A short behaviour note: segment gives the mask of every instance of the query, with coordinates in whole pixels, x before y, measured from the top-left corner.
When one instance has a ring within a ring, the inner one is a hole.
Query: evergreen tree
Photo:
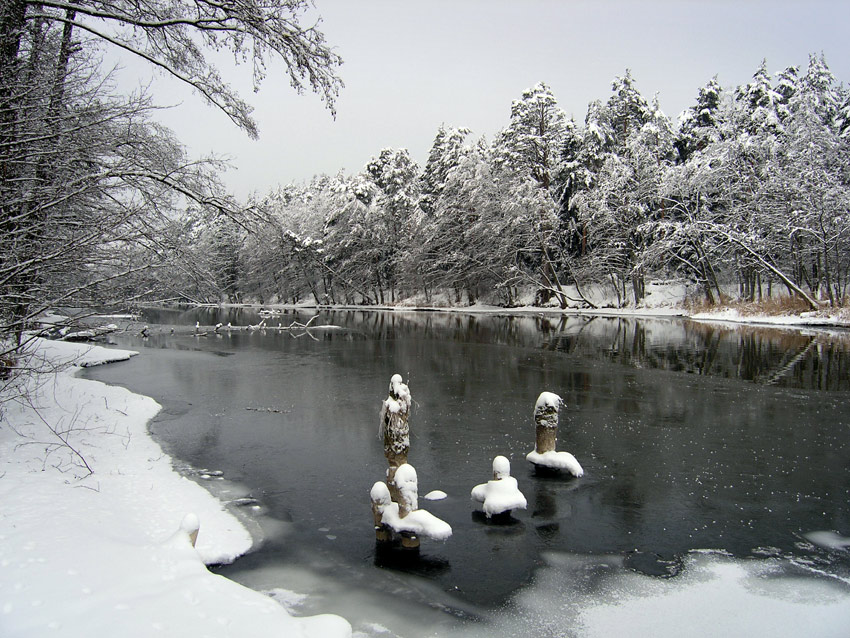
[[[533,178],[543,189],[549,189],[556,172],[567,124],[566,116],[563,110],[558,107],[556,99],[547,85],[541,82],[531,88],[524,90],[521,99],[512,102],[510,124],[500,133],[495,143],[497,168]]]
[[[637,89],[629,69],[627,69],[623,77],[616,76],[612,83],[613,94],[607,102],[607,107],[610,114],[610,124],[613,135],[613,142],[617,152],[621,152],[630,136],[637,131],[652,118],[652,111],[646,100]]]
[[[438,130],[422,175],[420,206],[426,214],[433,213],[436,200],[440,195],[445,187],[449,172],[458,166],[462,159],[469,151],[466,140],[470,133],[470,129],[464,127],[456,128],[441,125]]]
[[[695,106],[689,108],[681,115],[679,130],[675,144],[680,162],[685,162],[695,153],[703,150],[710,144],[717,139],[719,121],[718,121],[722,95],[722,88],[715,77],[699,90]]]
[[[365,166],[365,176],[375,185],[377,194],[375,204],[379,212],[375,225],[378,241],[382,249],[376,265],[379,295],[384,302],[384,292],[389,291],[389,300],[394,302],[399,282],[400,267],[411,245],[411,238],[421,220],[417,212],[419,200],[420,168],[410,156],[407,149],[395,149],[385,148]]]
[[[751,82],[737,89],[736,98],[747,118],[746,127],[747,132],[757,135],[764,131],[776,132],[780,127],[780,120],[778,112],[778,106],[782,100],[782,95],[773,88],[767,68],[767,63],[764,59],[754,75]]]

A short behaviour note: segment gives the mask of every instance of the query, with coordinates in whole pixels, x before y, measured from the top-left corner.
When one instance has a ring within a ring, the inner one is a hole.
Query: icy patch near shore
[[[204,488],[172,471],[171,460],[148,435],[146,423],[161,409],[155,401],[120,388],[74,378],[77,367],[128,358],[134,353],[87,345],[37,339],[28,344],[28,361],[46,371],[25,378],[25,395],[3,397],[4,420],[0,426],[0,596],[0,629],[3,636],[35,636],[60,631],[64,637],[114,635],[129,636],[172,635],[349,637],[350,625],[338,616],[294,619],[276,601],[209,572],[204,565],[231,561],[251,547],[252,537]],[[201,524],[196,549],[180,526],[186,514],[195,514]]]
[[[467,638],[490,636],[533,636],[551,638],[562,636],[640,638],[647,636],[663,638],[713,638],[717,636],[792,638],[811,636],[822,638],[844,638],[850,623],[850,585],[839,580],[813,575],[783,559],[742,560],[715,553],[693,552],[685,557],[685,569],[675,578],[663,579],[625,570],[621,558],[559,554],[545,555],[546,566],[538,571],[531,586],[521,591],[510,604],[488,621],[493,623],[495,630],[462,632]]]

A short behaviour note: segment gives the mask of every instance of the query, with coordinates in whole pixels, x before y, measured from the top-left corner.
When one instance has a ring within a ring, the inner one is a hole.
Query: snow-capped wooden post
[[[559,395],[549,392],[542,392],[537,399],[534,411],[534,418],[536,425],[536,450],[539,455],[556,449],[557,435],[559,420],[559,411],[563,401]]]
[[[526,509],[527,501],[519,489],[516,478],[510,476],[510,461],[502,455],[494,457],[492,466],[493,472],[493,479],[484,484],[476,485],[471,492],[471,499],[482,504],[482,508],[487,518],[502,515],[510,515],[512,509]]]
[[[392,529],[383,522],[383,513],[386,507],[392,502],[389,490],[387,486],[384,482],[378,481],[373,486],[370,493],[376,538],[377,541],[386,542],[392,540]]]
[[[193,547],[196,546],[200,523],[198,517],[193,513],[187,513],[182,520],[180,527],[181,531],[187,535]]]
[[[408,418],[411,404],[411,396],[408,386],[404,384],[401,375],[395,373],[390,380],[389,395],[383,402],[380,417],[381,421],[380,430],[384,445],[385,455],[389,465],[386,476],[392,500],[400,504],[399,495],[394,479],[397,468],[407,463],[407,457],[410,447],[410,439]]]
[[[428,512],[418,508],[418,479],[415,469],[406,462],[410,446],[410,436],[408,418],[412,400],[409,389],[399,374],[394,374],[390,380],[389,395],[383,402],[380,417],[380,432],[388,465],[386,473],[386,483],[376,481],[370,492],[377,541],[387,541],[392,539],[392,533],[396,531],[401,537],[401,545],[405,548],[414,549],[420,546],[420,536],[444,541],[452,535],[451,526]]]
[[[562,397],[550,392],[542,392],[539,396],[535,405],[534,416],[536,427],[536,443],[535,450],[529,453],[526,458],[537,468],[553,471],[565,470],[577,477],[583,476],[583,469],[575,457],[567,452],[556,452],[557,435],[559,419],[559,411],[563,403]]]
[[[415,468],[409,464],[405,463],[396,468],[390,490],[394,484],[397,495],[398,511],[399,518],[403,520],[412,512],[418,510],[418,480]],[[401,531],[401,545],[406,548],[416,548],[420,546],[420,540],[414,532]]]

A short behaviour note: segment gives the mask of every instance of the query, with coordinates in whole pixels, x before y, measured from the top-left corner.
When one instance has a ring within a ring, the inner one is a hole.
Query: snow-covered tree
[[[718,120],[722,96],[722,89],[715,76],[704,87],[700,88],[695,105],[685,110],[680,117],[679,129],[675,145],[679,155],[679,161],[685,162],[696,152],[704,150],[711,143],[717,141],[719,120]]]
[[[559,106],[549,87],[543,82],[523,91],[521,99],[512,102],[510,124],[500,133],[494,145],[495,151],[495,160],[498,167],[519,175],[531,177],[544,189],[549,189],[559,161],[567,122],[566,114]]]
[[[410,155],[407,149],[397,149],[385,148],[365,166],[364,175],[376,187],[374,204],[379,212],[374,225],[381,251],[375,266],[378,293],[381,301],[394,301],[400,281],[401,265],[410,246],[410,241],[420,220],[418,210],[420,168]],[[386,292],[390,298],[385,299]]]
[[[469,152],[468,137],[471,132],[469,128],[461,127],[457,128],[441,125],[438,130],[427,161],[422,173],[420,206],[426,214],[431,214],[434,210],[435,203],[444,189],[450,172],[459,165],[464,156]]]
[[[607,103],[607,108],[610,114],[610,126],[613,133],[613,141],[616,148],[621,149],[625,147],[629,138],[653,117],[653,113],[649,104],[636,87],[630,70],[626,69],[625,76],[616,76],[612,83],[613,93]]]
[[[138,271],[151,264],[176,266],[180,261],[163,258],[165,249],[176,238],[174,219],[189,207],[212,219],[223,215],[238,219],[245,211],[225,194],[214,173],[222,167],[217,161],[191,161],[171,133],[150,120],[154,107],[144,95],[120,96],[108,88],[112,83],[98,68],[103,47],[118,47],[194,88],[201,97],[254,137],[257,132],[247,104],[223,79],[207,56],[207,51],[227,49],[238,59],[250,60],[255,86],[261,83],[269,60],[278,59],[291,85],[299,91],[308,88],[318,93],[332,109],[341,82],[335,74],[340,61],[317,28],[304,23],[307,0],[225,3],[194,0],[136,2],[121,0],[90,2],[43,2],[36,0],[10,0],[0,4],[0,253],[0,336],[21,332],[27,320],[47,305],[90,300],[93,294],[103,295],[122,274],[140,281]],[[165,277],[151,274],[151,291],[160,287]],[[137,263],[140,248],[150,251],[148,264]]]
[[[807,281],[810,289],[825,295],[831,304],[839,304],[847,291],[849,271],[850,223],[847,213],[850,208],[850,193],[846,159],[850,148],[841,135],[839,119],[841,98],[839,88],[823,57],[811,56],[807,72],[800,80],[799,89],[789,100],[784,142],[770,186],[776,191],[775,200],[780,210],[773,220],[776,229],[789,238],[798,276]]]

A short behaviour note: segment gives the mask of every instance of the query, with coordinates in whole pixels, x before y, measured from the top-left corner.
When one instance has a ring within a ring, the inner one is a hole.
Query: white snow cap
[[[510,469],[509,460],[503,456],[496,456],[493,461],[493,471],[496,478],[483,484],[476,485],[471,492],[471,499],[483,503],[483,510],[488,517],[515,509],[526,509],[527,502],[524,496],[518,488],[517,480],[509,475]]]
[[[401,374],[395,374],[391,377],[389,389],[390,393],[401,403],[409,407],[411,399],[411,395],[408,386],[403,381]]]
[[[563,399],[555,393],[543,391],[539,396],[535,405],[535,411],[548,407],[554,407],[557,411],[564,404]]]
[[[391,502],[391,498],[389,490],[386,484],[381,481],[377,481],[370,490],[370,497],[372,502],[379,506],[386,506]]]
[[[526,457],[528,461],[535,465],[560,470],[566,470],[576,477],[582,477],[584,472],[582,467],[574,455],[563,451],[551,451],[541,454],[535,451],[531,451]]]
[[[383,436],[383,429],[387,414],[408,414],[412,401],[411,394],[408,386],[403,383],[401,374],[396,374],[391,377],[389,388],[389,396],[382,402],[381,417],[381,426],[380,435]]]
[[[192,534],[198,532],[200,525],[200,523],[197,515],[193,513],[187,513],[182,520],[180,525],[180,529],[188,534]]]
[[[449,524],[423,509],[418,509],[411,512],[404,518],[399,517],[397,503],[390,503],[383,509],[382,522],[398,533],[407,532],[437,540],[447,540],[452,534],[452,529]]]
[[[494,477],[496,479],[501,479],[510,476],[510,462],[505,456],[499,455],[494,458],[492,465]]]
[[[412,465],[404,463],[397,468],[393,481],[400,493],[402,497],[409,506],[410,511],[418,509],[418,481],[415,469]]]

